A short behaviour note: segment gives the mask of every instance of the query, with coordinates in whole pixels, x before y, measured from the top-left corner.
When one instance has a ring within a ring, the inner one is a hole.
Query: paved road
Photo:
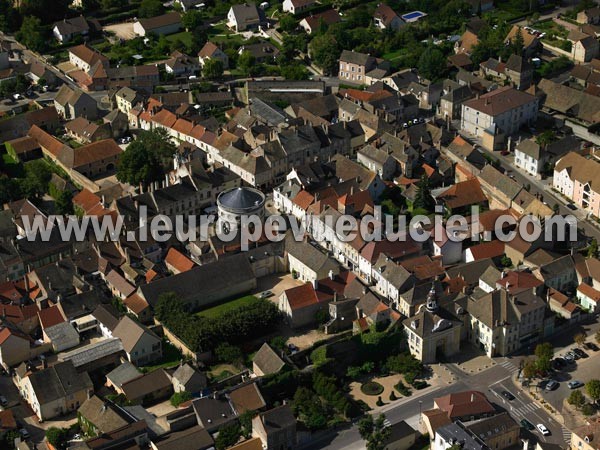
[[[482,391],[487,395],[489,400],[499,407],[506,410],[518,422],[525,417],[535,425],[542,423],[550,430],[551,436],[543,437],[537,431],[524,433],[526,437],[563,446],[570,441],[570,431],[562,424],[559,416],[552,415],[523,392],[519,382],[514,382],[520,363],[528,355],[522,354],[509,357],[495,358],[496,366],[472,375],[465,373],[453,364],[445,365],[460,381],[451,385],[430,389],[423,396],[415,391],[414,396],[383,408],[387,420],[393,424],[403,420],[418,424],[419,412],[433,407],[433,399],[451,393],[470,389]],[[562,410],[562,400],[570,393],[565,383],[571,379],[580,379],[585,381],[597,376],[597,370],[600,366],[600,351],[586,360],[580,360],[575,373],[564,372],[564,379],[560,377],[561,385],[559,389],[549,393],[545,392],[541,394],[556,410]],[[352,426],[314,442],[302,449],[307,450],[327,449],[332,450],[355,450],[364,449],[364,444],[361,439],[356,426]],[[587,334],[588,340],[592,340],[596,332],[600,330],[600,324],[594,319],[590,323],[578,324],[564,332],[558,334],[547,340],[554,346],[556,356],[561,355],[573,347],[573,336],[580,332]],[[501,394],[505,389],[517,397],[512,401],[507,401]]]
[[[550,436],[544,437],[536,432],[530,437],[563,446],[571,434],[545,410],[535,403],[518,388],[513,383],[512,378],[518,370],[518,361],[511,358],[501,358],[496,360],[498,365],[477,374],[469,375],[461,371],[451,364],[446,367],[458,375],[460,381],[451,385],[445,386],[432,390],[421,396],[417,393],[405,401],[400,401],[392,407],[384,411],[387,420],[392,424],[405,420],[414,422],[420,411],[432,408],[434,398],[457,392],[472,389],[481,391],[487,394],[489,400],[501,409],[505,409],[515,420],[519,421],[526,416],[533,424],[541,423],[545,424],[551,432]],[[357,425],[349,428],[338,431],[336,435],[327,437],[315,442],[304,448],[310,450],[324,449],[333,450],[340,450],[345,449],[352,450],[364,449],[364,444],[359,435]],[[500,395],[503,390],[507,390],[513,393],[517,397],[512,402],[508,402]]]
[[[584,230],[587,236],[600,240],[600,228],[592,224],[585,218],[586,213],[578,208],[574,211],[566,207],[569,202],[557,195],[550,189],[551,185],[551,178],[543,181],[535,178],[513,165],[514,157],[513,152],[506,156],[501,155],[498,151],[492,152],[482,147],[477,139],[462,132],[460,134],[470,142],[478,144],[480,150],[491,157],[500,161],[500,165],[503,170],[510,173],[514,177],[515,181],[524,186],[529,185],[531,194],[539,194],[545,203],[552,207],[557,203],[559,206],[559,214],[564,215],[574,215],[577,219],[578,227]]]

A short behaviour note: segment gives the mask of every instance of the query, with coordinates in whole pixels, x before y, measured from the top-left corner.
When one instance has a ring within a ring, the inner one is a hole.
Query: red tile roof
[[[139,314],[149,307],[147,301],[137,294],[133,294],[125,299],[124,303],[127,308],[136,314]]]
[[[443,199],[447,206],[454,209],[486,202],[487,198],[483,192],[477,178],[466,180],[453,185],[439,196],[438,198]]]
[[[180,272],[185,272],[191,270],[196,264],[190,259],[185,255],[180,252],[173,247],[172,246],[169,250],[165,259],[165,263]]]
[[[314,200],[314,196],[308,192],[304,190],[302,190],[294,197],[293,202],[295,204],[301,208],[302,210],[306,211],[311,204],[312,204]]]
[[[505,253],[505,245],[502,241],[494,240],[495,241],[486,242],[474,246],[469,248],[470,251],[475,261],[488,258],[493,258],[501,256]]]
[[[311,305],[319,303],[320,300],[317,295],[311,283],[307,283],[290,289],[287,289],[285,292],[291,310],[293,311],[304,308]]]
[[[584,283],[583,283],[578,286],[577,290],[589,298],[593,301],[597,303],[600,303],[600,292],[589,285]]]
[[[474,416],[494,413],[495,409],[482,392],[476,391],[464,391],[433,399],[438,408],[446,412],[449,418],[452,419],[468,416]]]
[[[509,271],[496,283],[504,288],[510,293],[515,294],[541,286],[544,283],[529,272],[525,272]]]
[[[38,312],[40,323],[43,329],[53,326],[66,321],[66,320],[57,304],[48,308],[43,309]]]

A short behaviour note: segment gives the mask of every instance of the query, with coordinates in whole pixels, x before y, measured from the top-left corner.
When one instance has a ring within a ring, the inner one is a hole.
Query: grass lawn
[[[166,36],[166,39],[171,42],[173,42],[176,40],[180,40],[187,46],[185,47],[190,47],[192,44],[192,35],[191,33],[186,31],[182,31],[182,32],[177,33]]]
[[[242,45],[245,41],[242,35],[236,34],[227,27],[223,21],[217,24],[208,28],[208,40],[209,40],[215,43],[219,43],[226,44],[231,47],[238,47]]]
[[[157,369],[162,368],[168,368],[173,367],[179,364],[182,357],[182,355],[178,348],[171,344],[163,340],[162,344],[163,354],[162,359],[153,365],[141,367],[142,372],[150,372]]]
[[[402,56],[403,53],[405,53],[405,51],[400,49],[392,52],[387,53],[382,56],[383,59],[388,60],[390,61],[398,58]]]
[[[197,315],[201,317],[211,318],[215,318],[238,307],[245,305],[249,305],[263,301],[252,295],[249,295],[235,300],[229,301],[205,310],[198,312]]]

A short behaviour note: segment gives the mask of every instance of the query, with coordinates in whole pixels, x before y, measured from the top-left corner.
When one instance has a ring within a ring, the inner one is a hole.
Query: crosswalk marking
[[[570,444],[571,438],[571,431],[565,428],[566,427],[561,427],[562,429],[562,433],[564,441],[568,444]]]
[[[533,413],[539,409],[541,408],[537,405],[533,403],[529,403],[517,408],[511,406],[511,410],[515,415],[524,416],[524,417],[531,413]]]
[[[500,363],[500,365],[512,373],[518,371],[518,367],[514,365],[511,361],[504,361]]]

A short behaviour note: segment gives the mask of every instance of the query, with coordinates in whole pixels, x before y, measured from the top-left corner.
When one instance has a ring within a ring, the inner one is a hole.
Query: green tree
[[[419,59],[418,66],[419,75],[428,79],[434,81],[444,78],[447,68],[447,63],[443,53],[437,48],[430,46],[422,53]]]
[[[188,31],[193,30],[203,25],[203,20],[201,12],[196,10],[191,10],[187,12],[182,16],[181,22],[184,28]]]
[[[534,379],[537,373],[537,368],[535,362],[531,360],[526,360],[523,366],[522,370],[522,374],[525,379],[529,380]]]
[[[63,428],[53,427],[49,427],[46,431],[45,435],[48,442],[56,448],[61,449],[65,447],[68,441],[68,430]]]
[[[537,345],[535,349],[536,363],[537,370],[541,372],[545,373],[549,371],[551,367],[551,361],[553,357],[554,353],[553,347],[549,342],[545,342]]]
[[[247,51],[243,51],[239,57],[237,63],[237,68],[246,76],[250,76],[254,73],[256,73],[256,59],[251,53]]]
[[[581,408],[585,403],[585,398],[581,391],[579,390],[575,390],[573,391],[572,391],[567,400],[569,404],[573,405],[577,408]]]
[[[305,80],[309,78],[309,74],[308,71],[304,65],[296,63],[292,63],[290,64],[286,64],[281,66],[281,74],[285,79],[290,80]]]
[[[506,268],[508,267],[512,267],[513,264],[511,258],[505,255],[503,255],[500,262],[501,266]]]
[[[18,2],[14,2],[19,4],[19,10],[22,16],[34,16],[39,18],[46,24],[52,23],[56,20],[62,20],[64,17],[69,15],[69,7],[72,1],[68,0],[21,0]]]
[[[180,391],[182,392],[177,392],[172,395],[170,399],[170,403],[175,407],[178,407],[183,403],[192,399],[192,394],[186,391]]]
[[[57,212],[63,215],[70,215],[74,214],[74,209],[72,199],[73,201],[73,196],[71,190],[65,190],[60,193],[55,203]]]
[[[523,51],[524,45],[524,40],[521,27],[519,27],[516,34],[511,43],[512,50],[512,54],[513,53],[517,55],[521,55]]]
[[[142,0],[139,7],[138,11],[138,15],[143,18],[148,18],[158,16],[164,13],[164,7],[162,1],[158,0]]]
[[[21,186],[23,193],[30,197],[37,197],[41,196],[48,191],[48,187],[52,174],[52,172],[45,161],[41,160],[36,160],[25,165],[25,178],[21,182]]]
[[[39,52],[45,50],[47,46],[47,41],[44,35],[41,21],[38,17],[28,16],[23,19],[22,25],[16,35],[17,40],[30,49]]]
[[[421,178],[417,185],[417,190],[415,195],[415,199],[413,203],[413,210],[418,209],[422,209],[428,212],[432,212],[435,207],[435,201],[431,193],[429,179],[424,174]]]
[[[574,336],[574,341],[579,347],[583,346],[585,342],[587,337],[586,334],[582,333],[579,333]]]
[[[598,254],[598,243],[596,239],[597,238],[593,238],[589,245],[587,249],[587,257],[589,258],[593,258],[597,256]]]
[[[326,75],[331,75],[337,73],[338,61],[340,54],[340,50],[339,45],[335,37],[329,34],[321,34],[312,39],[309,46],[311,56],[316,65],[320,67]]]
[[[537,144],[541,146],[543,148],[545,148],[550,144],[556,140],[556,134],[551,130],[546,130],[538,135],[535,140]]]
[[[279,23],[281,30],[288,33],[294,31],[298,26],[298,22],[293,16],[289,14],[285,14],[281,18]]]
[[[215,355],[218,361],[223,363],[238,364],[243,360],[243,354],[240,348],[226,343],[221,343],[215,350]]]
[[[292,403],[292,408],[295,414],[299,419],[309,430],[313,431],[325,428],[327,424],[328,413],[321,399],[316,394],[306,387],[299,387],[295,392]]]
[[[245,438],[249,438],[252,433],[252,419],[258,414],[254,411],[246,410],[239,416],[239,420],[242,434]]]
[[[285,337],[281,336],[274,336],[269,343],[272,348],[279,351],[284,351],[286,348],[286,344],[287,340]]]
[[[600,380],[596,379],[591,379],[593,380],[588,381],[585,386],[586,390],[587,393],[594,402],[598,402],[600,398]]]
[[[385,426],[385,415],[381,414],[375,419],[373,419],[372,415],[368,415],[359,421],[358,427],[361,438],[366,441],[366,446],[367,450],[384,450],[386,446],[386,442],[390,434],[390,429]]]
[[[202,69],[202,73],[205,78],[212,79],[217,79],[223,76],[224,68],[223,63],[221,60],[214,58],[209,58],[205,63]]]
[[[217,450],[224,450],[229,447],[235,444],[240,438],[242,434],[241,431],[241,427],[237,421],[230,424],[220,427],[218,435],[215,441],[215,445]]]
[[[164,171],[177,149],[170,140],[166,131],[161,129],[154,129],[156,130],[143,132],[129,145],[126,151],[122,153],[118,164],[117,173],[117,177],[119,181],[125,182],[135,185],[141,184],[145,185],[162,179],[164,175]]]

